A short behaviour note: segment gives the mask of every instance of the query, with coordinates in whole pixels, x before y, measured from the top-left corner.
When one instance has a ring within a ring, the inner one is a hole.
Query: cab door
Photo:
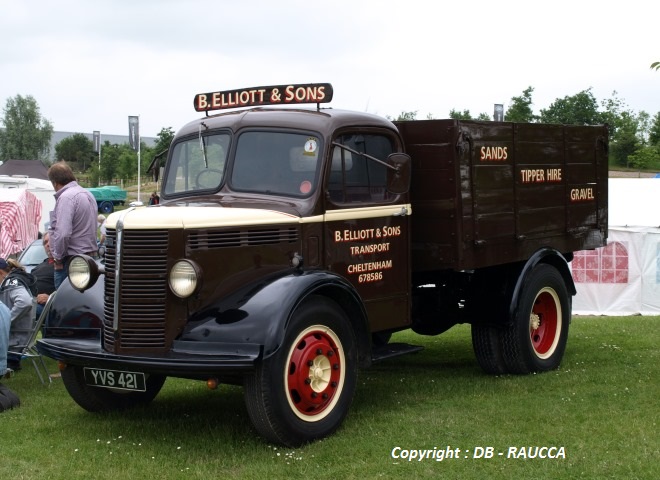
[[[325,262],[328,269],[344,277],[355,286],[366,307],[372,332],[393,329],[410,324],[410,207],[408,194],[395,195],[387,190],[387,166],[354,152],[365,153],[385,162],[389,154],[400,151],[396,138],[388,132],[370,131],[344,132],[333,140],[333,144],[339,144],[348,148],[333,145],[331,149],[332,160],[326,173],[324,227]]]

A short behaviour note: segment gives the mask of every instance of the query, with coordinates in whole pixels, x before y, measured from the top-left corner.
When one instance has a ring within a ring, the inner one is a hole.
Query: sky
[[[431,0],[330,0],[324,1],[266,0],[0,0],[0,103],[4,112],[8,98],[31,95],[38,103],[42,117],[50,121],[55,131],[128,135],[128,115],[139,115],[141,136],[155,136],[164,128],[178,129],[201,115],[193,109],[194,94],[249,87],[301,83],[332,83],[335,95],[329,106],[395,117],[404,112],[417,112],[417,118],[447,118],[452,109],[492,115],[495,104],[507,105],[531,85],[534,113],[549,107],[554,101],[590,88],[599,103],[616,95],[634,112],[646,111],[652,116],[660,111],[660,71],[650,70],[650,64],[660,60],[660,5],[652,1],[556,0],[543,2],[508,0],[435,1]]]

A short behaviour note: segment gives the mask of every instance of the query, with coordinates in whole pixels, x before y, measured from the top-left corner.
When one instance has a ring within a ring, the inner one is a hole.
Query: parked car
[[[44,247],[42,239],[36,239],[28,247],[23,250],[17,260],[24,266],[26,271],[29,272],[35,267],[44,261],[48,256]]]

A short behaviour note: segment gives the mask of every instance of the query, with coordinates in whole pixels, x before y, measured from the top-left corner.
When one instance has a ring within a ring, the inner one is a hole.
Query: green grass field
[[[420,337],[408,332],[395,335],[394,340],[420,344],[426,348],[420,353],[388,360],[360,373],[357,395],[346,421],[334,436],[298,449],[279,448],[264,441],[252,431],[240,387],[224,386],[212,392],[202,383],[169,378],[156,400],[147,408],[112,414],[90,414],[72,402],[59,378],[49,387],[42,386],[29,362],[6,384],[21,396],[22,407],[0,414],[0,479],[101,479],[134,478],[163,479],[255,478],[370,479],[374,478],[557,479],[655,479],[660,477],[660,348],[660,317],[574,317],[566,354],[560,370],[538,375],[493,377],[481,373],[472,352],[468,326],[460,326],[439,337]],[[539,452],[565,458],[508,458],[511,447],[520,448],[553,447]],[[450,449],[455,458],[408,460],[404,451],[429,450],[434,454]]]

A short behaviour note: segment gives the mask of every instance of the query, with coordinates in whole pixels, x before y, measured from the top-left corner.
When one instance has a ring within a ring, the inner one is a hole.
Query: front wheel
[[[149,375],[146,380],[146,391],[142,392],[134,391],[125,391],[87,385],[85,381],[83,367],[68,365],[61,372],[63,382],[68,392],[75,402],[87,411],[96,412],[127,409],[135,406],[148,404],[158,395],[167,377],[159,375]]]
[[[259,364],[254,374],[247,376],[245,380],[245,400],[248,412],[257,431],[270,441],[293,447],[331,434],[339,427],[348,412],[356,386],[357,374],[357,356],[355,335],[348,319],[342,309],[333,301],[324,297],[312,296],[294,312],[281,346],[275,354]]]
[[[555,267],[545,264],[540,264],[533,269],[523,286],[512,325],[501,332],[502,354],[508,372],[520,374],[552,370],[558,367],[563,357],[566,346],[571,312],[571,301],[563,277]]]

